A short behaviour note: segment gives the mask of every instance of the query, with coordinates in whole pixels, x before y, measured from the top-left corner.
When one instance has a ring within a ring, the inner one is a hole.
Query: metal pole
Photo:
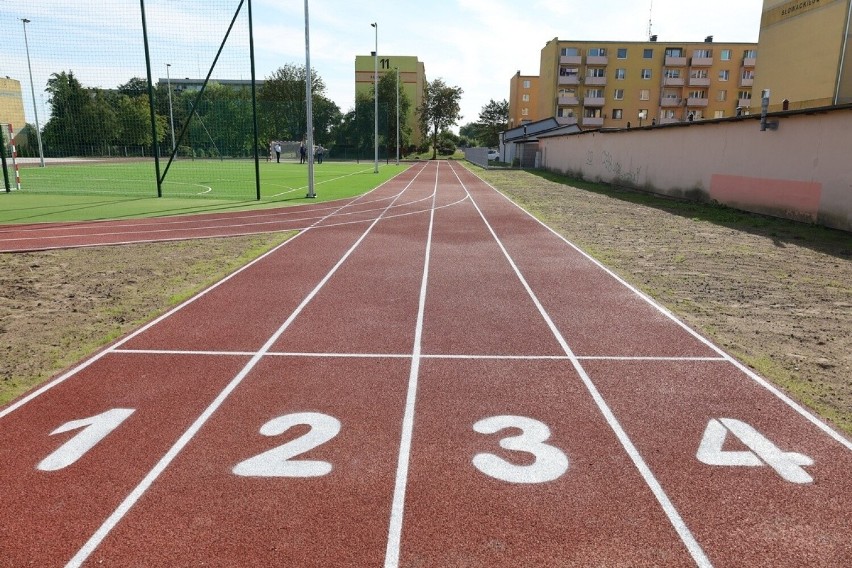
[[[157,139],[156,120],[154,105],[154,95],[152,79],[151,64],[148,39],[144,0],[140,0],[141,14],[145,56],[148,82],[148,89],[149,103],[152,137],[152,145],[154,150],[155,172],[157,180],[157,198],[162,197],[162,179],[160,174],[159,147]]]
[[[259,156],[259,135],[257,115],[256,94],[256,82],[255,55],[253,37],[253,20],[251,0],[248,1],[249,36],[250,58],[252,83],[251,87],[252,97],[253,146],[255,169],[256,191],[256,200],[261,201],[260,175]]]
[[[400,156],[400,118],[399,114],[400,110],[399,95],[399,69],[397,66],[396,71],[396,165],[399,166]]]
[[[22,17],[23,28],[25,39],[25,43],[31,88],[36,127],[36,131],[39,150],[40,163],[40,167],[45,167],[42,141],[36,103],[30,59],[26,29],[26,24],[32,22],[28,19]]]
[[[308,191],[307,198],[315,198],[314,183],[313,121],[312,108],[312,76],[310,60],[309,12],[308,0],[305,0],[304,4],[305,14],[305,34],[306,56],[306,99],[307,121],[307,143],[308,173]]]
[[[374,58],[374,140],[374,173],[378,173],[378,46],[377,36],[378,32],[378,27],[376,21],[370,25],[375,28],[375,51],[373,52]]]
[[[167,77],[168,97],[169,107],[170,123],[172,146],[172,152],[174,153],[176,146],[175,142],[174,123],[173,117],[172,96],[170,82],[170,76],[169,69],[172,64],[166,63],[167,73]]]

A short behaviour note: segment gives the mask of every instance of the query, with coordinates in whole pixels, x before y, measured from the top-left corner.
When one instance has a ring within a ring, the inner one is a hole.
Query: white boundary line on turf
[[[675,315],[655,300],[633,286],[597,260],[513,201],[506,195],[465,167],[467,172],[474,176],[496,193],[523,212],[569,246],[603,270],[614,279],[644,300],[695,338],[713,350],[755,382],[774,395],[797,413],[824,433],[852,452],[852,441],[834,429],[768,381],[760,376],[726,352],[688,326]]]
[[[285,321],[272,335],[258,351],[253,354],[252,358],[193,423],[122,502],[72,558],[66,565],[66,568],[79,568],[97,548],[103,540],[119,523],[171,463],[189,443],[231,394],[236,389],[263,358],[275,343],[357,249],[383,217],[379,215],[295,309]],[[405,186],[410,187],[417,175]],[[403,194],[404,190],[397,197]]]
[[[108,354],[113,352],[136,337],[214,290],[262,260],[278,251],[283,247],[293,242],[311,229],[309,227],[252,261],[241,267],[214,284],[153,320],[132,332],[127,336],[110,346],[106,347],[91,357],[14,402],[5,408],[0,409],[0,419],[15,411],[34,399],[77,374]],[[337,209],[330,212],[325,218],[332,216],[338,211],[356,202],[362,197],[369,195],[396,178],[391,178],[370,191],[354,199],[340,205]]]
[[[709,559],[644,459],[593,382],[523,275],[473,197],[469,196],[473,205],[493,238],[554,336],[570,359],[573,366],[601,413],[632,461],[648,487],[652,492],[678,535],[697,565],[702,568],[711,568],[712,564]],[[454,170],[459,181],[467,192],[467,187]]]

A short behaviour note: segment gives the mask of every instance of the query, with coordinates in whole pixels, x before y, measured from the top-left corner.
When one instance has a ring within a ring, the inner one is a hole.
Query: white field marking
[[[848,439],[788,396],[772,384],[692,329],[666,308],[649,296],[640,291],[576,245],[524,209],[496,188],[476,176],[480,181],[546,229],[608,274],[614,279],[652,306],[679,326],[696,339],[707,346],[758,384],[774,395],[797,413],[824,433],[852,452],[852,440]],[[471,175],[476,175],[468,170]]]
[[[432,241],[440,164],[435,169],[435,183],[433,191],[433,206],[428,229],[418,309],[412,353],[408,387],[402,424],[399,456],[389,526],[384,568],[397,568],[399,564],[401,542],[407,483],[414,423],[414,415],[422,347],[422,338]]]
[[[262,359],[272,346],[355,251],[381,219],[380,215],[370,225],[325,276],[303,300],[244,367],[184,433],[99,528],[66,565],[66,568],[76,568],[83,564],[111,531],[123,518],[219,408],[231,394]],[[405,187],[410,187],[415,178]],[[400,192],[400,196],[405,192]]]
[[[64,382],[108,354],[113,352],[139,335],[143,333],[209,293],[267,257],[275,253],[283,247],[293,242],[307,232],[310,227],[277,246],[209,287],[128,335],[111,346],[104,349],[63,374],[15,402],[4,409],[0,410],[0,419],[11,413],[47,391]],[[344,208],[372,192],[369,192],[339,206],[339,209]],[[332,211],[327,217],[335,213]]]
[[[712,567],[712,564],[656,478],[606,402],[559,330],[520,271],[518,267],[472,196],[471,201],[517,277],[536,306],[540,314],[563,349],[605,419],[655,497],[698,567]],[[456,175],[463,187],[468,188]]]
[[[315,183],[315,186],[323,185],[323,184],[342,179],[356,175],[365,173],[373,171],[369,169],[365,169],[359,171],[350,173],[336,177],[323,180],[318,183]],[[308,188],[308,185],[295,188],[291,189],[295,190],[301,189],[304,190]],[[273,198],[291,192],[286,192],[270,196]]]

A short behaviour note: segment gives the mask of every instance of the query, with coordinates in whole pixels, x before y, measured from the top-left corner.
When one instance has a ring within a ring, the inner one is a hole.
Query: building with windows
[[[790,110],[841,104],[852,103],[852,41],[850,25],[852,18],[852,0],[764,0],[759,39],[761,53],[760,62],[755,71],[755,98],[759,100],[762,90],[770,90],[770,111],[782,110],[785,99]]]
[[[509,115],[509,129],[521,124],[534,122],[538,105],[539,80],[539,76],[523,75],[519,71],[512,78],[510,82]]]
[[[8,77],[0,78],[0,124],[11,124],[14,129],[15,135],[26,126],[21,84],[18,80],[12,79]],[[8,131],[6,135],[8,138]]]
[[[658,42],[653,35],[649,42],[585,41],[551,40],[542,48],[538,81],[537,106],[529,111],[531,121],[554,117],[563,124],[577,123],[582,129],[619,128],[736,116],[737,112],[750,112],[757,52],[757,43],[714,43],[711,35],[702,42]],[[510,118],[518,112],[510,99]]]
[[[426,79],[424,63],[420,62],[416,56],[408,56],[380,55],[378,61],[379,78],[388,73],[394,73],[399,69],[399,79],[408,98],[412,103],[407,117],[404,117],[405,123],[411,128],[413,144],[418,145],[423,141],[417,119],[416,109],[422,106]],[[376,62],[373,55],[356,56],[355,65],[355,90],[356,98],[363,93],[372,97]]]

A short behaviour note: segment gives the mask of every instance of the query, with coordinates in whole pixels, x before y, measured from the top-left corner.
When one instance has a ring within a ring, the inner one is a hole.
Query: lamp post
[[[377,22],[375,22],[370,25],[375,28],[375,51],[373,52],[374,60],[374,173],[378,173],[378,39],[377,41],[378,27]]]
[[[23,27],[27,57],[33,105],[33,109],[35,117],[37,140],[39,149],[40,167],[45,167],[42,141],[36,103],[32,74],[28,44],[26,29],[26,24],[32,22],[28,19],[22,18]]]
[[[400,110],[399,101],[399,68],[397,67],[395,68],[396,72],[396,165],[399,166],[400,154],[400,118],[399,114]]]
[[[172,99],[172,95],[170,81],[170,74],[169,69],[171,65],[170,63],[166,63],[167,73],[167,81],[168,95],[169,109],[170,123],[172,146],[172,153],[174,154],[176,146],[175,140],[174,125],[173,114]]]

